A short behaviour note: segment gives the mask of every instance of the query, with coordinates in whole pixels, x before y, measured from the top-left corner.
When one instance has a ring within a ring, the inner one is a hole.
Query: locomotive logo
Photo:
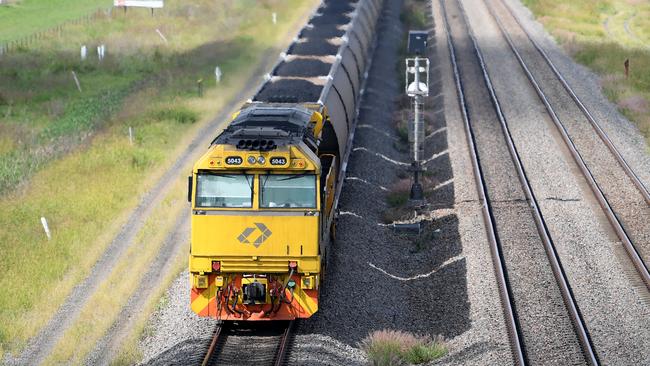
[[[237,238],[241,244],[251,244],[249,238],[253,232],[259,231],[259,236],[251,243],[257,248],[273,234],[263,223],[254,223],[255,227],[249,227],[245,228],[241,234]]]

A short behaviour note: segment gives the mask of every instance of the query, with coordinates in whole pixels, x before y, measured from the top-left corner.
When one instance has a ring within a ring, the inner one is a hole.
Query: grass
[[[2,2],[7,4],[0,6],[0,44],[8,41],[15,40],[29,36],[37,32],[46,30],[58,25],[66,21],[74,20],[93,12],[99,8],[108,8],[114,3],[110,0],[46,0],[6,0]]]
[[[33,48],[25,49],[0,57],[0,132],[9,139],[21,142],[10,146],[5,145],[0,156],[0,194],[15,188],[53,159],[66,153],[84,143],[88,136],[105,127],[110,118],[127,98],[143,90],[161,90],[169,96],[186,96],[197,93],[196,79],[204,79],[206,88],[215,87],[214,70],[218,64],[226,79],[243,64],[251,63],[261,50],[260,46],[270,37],[259,36],[257,30],[263,29],[266,34],[272,25],[268,15],[271,8],[283,12],[299,0],[284,2],[266,1],[251,7],[252,0],[216,1],[201,0],[188,4],[179,0],[172,0],[153,17],[143,9],[134,9],[126,14],[119,12],[99,18],[90,24],[75,24],[68,26],[63,33],[49,35],[35,44]],[[98,44],[105,44],[107,55],[103,61],[98,62],[95,49]],[[79,48],[81,44],[89,46],[89,58],[83,62],[79,56]],[[72,75],[73,70],[80,81],[82,92],[78,91]],[[269,18],[267,22],[253,22],[254,18]],[[167,43],[157,34],[156,29],[166,35]]]
[[[437,337],[434,339],[428,336],[417,336],[411,333],[394,330],[382,330],[375,331],[366,337],[360,344],[360,346],[366,354],[372,365],[377,366],[394,366],[406,364],[420,364],[429,362],[437,359],[447,354],[447,348],[441,338]]]
[[[650,110],[648,106],[650,99],[650,19],[650,3],[637,0],[578,0],[569,2],[558,0],[524,0],[524,4],[528,6],[538,19],[576,61],[590,68],[602,77],[601,82],[604,94],[617,105],[622,114],[634,122],[650,144]],[[628,79],[624,75],[624,62],[627,58],[630,63],[630,74]]]
[[[83,364],[85,358],[102,336],[109,328],[117,318],[119,312],[129,298],[135,291],[151,263],[160,249],[168,233],[172,230],[177,218],[180,214],[186,210],[182,193],[185,188],[185,180],[179,179],[174,188],[155,210],[154,214],[148,219],[143,228],[138,234],[135,245],[130,247],[112,272],[106,276],[102,283],[79,314],[79,318],[72,327],[65,332],[64,336],[54,348],[53,352],[44,364],[48,365],[67,364]],[[152,286],[156,285],[155,279],[149,279]]]
[[[186,265],[187,258],[184,253],[177,258],[174,270],[170,272],[166,279],[162,282],[155,295],[151,297],[136,319],[134,319],[134,324],[132,332],[126,337],[115,359],[110,362],[111,366],[122,366],[133,365],[141,362],[143,355],[139,345],[140,339],[144,338],[152,331],[147,324],[150,315],[154,312],[165,306],[168,300],[165,291],[181,271],[187,270]]]
[[[0,358],[4,352],[16,353],[47,322],[76,284],[88,274],[91,267],[125,221],[140,197],[172,163],[191,138],[239,89],[255,67],[257,55],[276,44],[289,27],[288,21],[300,15],[313,2],[296,0],[284,2],[267,1],[254,8],[251,1],[197,1],[190,4],[171,0],[165,2],[166,10],[158,18],[133,12],[121,19],[106,19],[95,24],[82,26],[52,43],[43,54],[27,50],[0,60],[0,90],[5,102],[0,108],[0,169],[22,167],[14,161],[28,162],[36,156],[43,156],[41,163],[30,167],[27,174],[22,170],[0,197],[0,226],[7,229],[0,230],[0,317]],[[117,56],[104,64],[85,67],[75,60],[65,44],[92,39],[94,34],[109,34],[107,50]],[[169,36],[169,44],[163,45],[158,35],[148,36],[158,22],[172,24],[162,30]],[[266,16],[270,7],[278,12],[280,23],[274,28],[271,23],[249,19]],[[80,94],[68,77],[70,68],[77,69],[85,92]],[[218,88],[209,78],[217,62],[225,73]],[[41,215],[47,218],[53,233],[51,242],[46,239],[39,221]],[[195,82],[199,77],[207,81],[204,99],[196,97]],[[61,351],[59,358],[79,360],[77,356]],[[132,146],[128,138],[128,126],[133,127],[135,138]],[[120,288],[121,294],[129,294],[129,288]],[[119,299],[110,308],[119,309]],[[80,339],[84,333],[76,327]],[[73,120],[79,114],[87,117]]]

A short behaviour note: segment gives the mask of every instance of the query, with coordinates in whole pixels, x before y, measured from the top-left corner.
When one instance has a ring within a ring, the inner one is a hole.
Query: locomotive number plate
[[[241,165],[243,162],[243,158],[241,157],[233,156],[225,158],[225,161],[227,165]]]
[[[283,157],[272,157],[270,160],[271,165],[286,165],[287,163],[287,159]]]

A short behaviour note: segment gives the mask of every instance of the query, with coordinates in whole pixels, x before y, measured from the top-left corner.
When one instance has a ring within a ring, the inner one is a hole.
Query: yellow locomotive
[[[381,0],[331,1],[324,2],[301,33],[301,38],[292,45],[251,100],[236,113],[227,128],[216,137],[208,150],[195,165],[189,181],[188,199],[191,203],[191,243],[189,261],[191,280],[191,308],[197,315],[227,320],[283,320],[311,317],[318,309],[319,294],[338,199],[353,136],[357,106],[375,25],[381,6]],[[327,75],[304,75],[304,66],[316,62],[328,69]],[[333,46],[334,54],[309,45],[310,41],[316,45],[325,42]],[[331,38],[318,37],[312,30],[319,26],[319,33]]]

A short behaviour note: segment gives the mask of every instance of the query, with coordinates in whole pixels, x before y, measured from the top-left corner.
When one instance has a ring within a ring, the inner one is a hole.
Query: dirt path
[[[189,233],[189,217],[186,211],[182,211],[176,221],[174,230],[168,234],[159,252],[137,288],[119,314],[117,319],[108,331],[96,344],[93,350],[88,356],[84,363],[88,365],[108,365],[113,358],[124,340],[131,332],[137,322],[133,321],[146,305],[151,296],[155,294],[160,287],[161,283],[174,268],[174,259],[186,252]]]
[[[101,284],[93,274],[98,273],[110,273],[114,268],[128,248],[135,243],[137,234],[141,231],[145,223],[176,183],[180,172],[189,170],[191,165],[205,150],[222,124],[229,119],[230,114],[250,95],[252,90],[260,83],[264,74],[274,63],[278,54],[283,48],[290,38],[286,36],[282,46],[269,49],[260,56],[260,62],[239,92],[230,99],[215,118],[199,130],[192,141],[150,191],[146,193],[129,217],[125,224],[90,271],[91,275],[87,277],[76,286],[56,313],[37,335],[31,339],[27,346],[17,358],[4,360],[9,364],[26,365],[34,365],[42,363],[47,357],[68,328],[72,326],[83,308]],[[108,363],[111,354],[131,327],[128,320],[135,315],[146,301],[158,284],[151,281],[152,277],[159,281],[166,277],[164,273],[156,272],[154,277],[151,272],[145,275],[136,292],[138,298],[132,296],[109,331],[94,349],[101,352],[92,360],[102,363]],[[170,271],[172,266],[167,264],[179,248],[186,245],[185,236],[179,235],[187,232],[188,221],[179,218],[173,232],[169,234],[155,261],[163,265]],[[304,16],[290,30],[288,34],[293,35],[298,25],[304,23]],[[108,343],[99,345],[106,340],[112,340]],[[139,292],[144,289],[145,293]]]

